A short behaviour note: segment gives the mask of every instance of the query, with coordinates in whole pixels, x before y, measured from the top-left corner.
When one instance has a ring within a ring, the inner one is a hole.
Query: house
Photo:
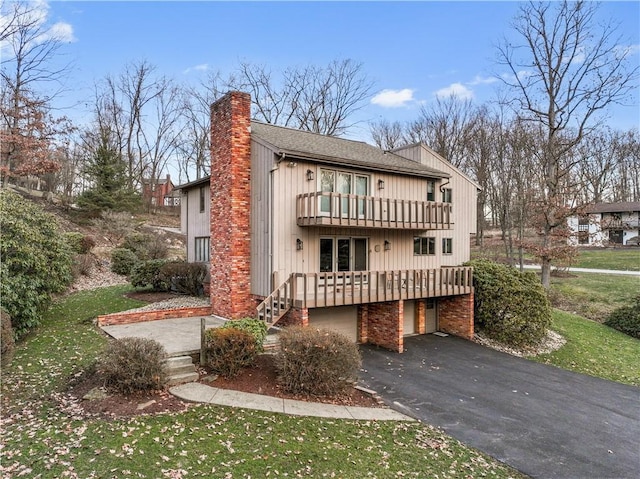
[[[616,203],[597,203],[586,208],[584,214],[568,217],[568,225],[570,232],[569,243],[574,245],[595,246],[638,245],[640,236],[640,202],[620,202]]]
[[[336,138],[250,120],[250,95],[232,91],[211,106],[212,175],[181,186],[181,229],[187,236],[188,261],[210,262],[210,300],[213,314],[228,318],[262,317],[270,324],[301,324],[338,330],[361,343],[373,343],[401,353],[405,335],[442,331],[468,338],[473,337],[473,293],[471,268],[461,266],[470,256],[470,234],[475,232],[477,185],[422,143],[387,152],[362,142]]]
[[[143,182],[143,189],[142,193],[145,204],[149,204],[153,207],[164,206],[177,206],[175,201],[171,194],[174,189],[174,186],[168,173],[164,179],[145,179]]]

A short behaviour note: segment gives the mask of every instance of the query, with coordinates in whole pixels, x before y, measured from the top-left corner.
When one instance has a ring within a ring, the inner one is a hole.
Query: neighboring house
[[[173,204],[174,202],[171,194],[174,189],[174,186],[168,173],[165,179],[155,179],[157,180],[145,179],[143,182],[143,199],[145,203],[154,207],[161,206],[178,206]]]
[[[371,343],[402,352],[404,335],[443,331],[469,338],[473,336],[473,296],[471,268],[461,266],[470,256],[470,234],[475,232],[477,185],[425,145],[417,144],[387,152],[362,142],[343,139],[250,121],[250,95],[232,91],[212,106],[212,155],[211,176],[181,186],[181,228],[187,236],[188,261],[210,261],[210,297],[213,314],[233,319],[260,316],[272,324],[300,324],[339,330],[360,343]]]
[[[640,236],[640,202],[621,202],[617,203],[598,203],[587,207],[583,215],[568,217],[568,226],[571,233],[569,240],[570,244],[576,245],[593,246],[638,245]]]

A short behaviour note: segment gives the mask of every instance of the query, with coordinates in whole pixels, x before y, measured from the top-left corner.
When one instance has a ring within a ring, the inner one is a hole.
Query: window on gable
[[[414,255],[435,255],[435,238],[431,237],[414,237]]]
[[[205,212],[205,186],[201,186],[199,190],[199,212],[201,213]]]
[[[196,262],[208,263],[210,259],[210,237],[196,237],[194,241],[194,247],[195,251],[194,260]]]

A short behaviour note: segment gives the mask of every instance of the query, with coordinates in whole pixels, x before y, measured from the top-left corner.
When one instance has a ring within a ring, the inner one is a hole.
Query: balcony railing
[[[620,220],[622,219],[603,219],[601,222],[601,229],[622,229],[626,230],[631,229],[635,229],[640,227],[640,220],[636,219]]]
[[[399,229],[424,230],[442,230],[451,229],[453,224],[452,205],[447,203],[407,200],[325,192],[315,192],[297,195],[296,206],[297,225],[302,226],[318,226]]]
[[[445,267],[436,269],[418,270],[375,271],[316,273],[294,273],[291,278],[291,297],[295,307],[313,308],[381,302],[469,294],[472,290],[472,267]]]

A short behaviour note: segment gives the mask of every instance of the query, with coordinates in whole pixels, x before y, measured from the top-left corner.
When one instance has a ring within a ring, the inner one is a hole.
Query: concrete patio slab
[[[104,326],[100,328],[116,340],[126,337],[137,337],[153,339],[163,345],[169,356],[189,355],[200,352],[200,337],[201,317],[194,317],[190,318],[176,318],[119,325]],[[213,317],[205,317],[207,328],[223,326],[225,320]]]

